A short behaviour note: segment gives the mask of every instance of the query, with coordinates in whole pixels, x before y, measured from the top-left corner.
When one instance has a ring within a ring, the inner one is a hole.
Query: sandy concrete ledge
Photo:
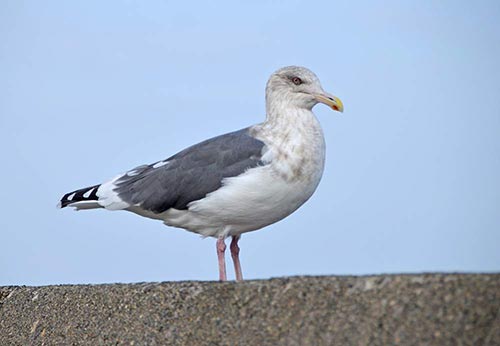
[[[189,282],[29,287],[0,287],[0,345],[288,345],[500,345],[500,274],[427,274],[423,275],[389,275],[358,277],[295,277],[243,282],[244,283]]]

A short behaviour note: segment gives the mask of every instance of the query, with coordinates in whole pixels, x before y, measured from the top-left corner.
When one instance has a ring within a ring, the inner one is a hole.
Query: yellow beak
[[[326,93],[322,94],[316,94],[315,97],[317,101],[323,103],[327,105],[333,109],[340,112],[343,112],[344,108],[342,101],[337,97]]]

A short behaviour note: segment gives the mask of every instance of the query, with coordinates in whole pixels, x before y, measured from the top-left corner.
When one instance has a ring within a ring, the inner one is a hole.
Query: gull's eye
[[[295,85],[299,85],[303,83],[303,81],[298,77],[294,77],[293,76],[292,81]]]

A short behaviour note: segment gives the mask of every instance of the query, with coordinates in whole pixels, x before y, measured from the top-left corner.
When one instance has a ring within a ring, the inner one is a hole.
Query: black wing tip
[[[67,207],[70,203],[71,205],[72,201],[68,201],[68,200],[61,199],[58,203],[56,207],[59,209],[60,209]]]
[[[57,205],[57,208],[61,209],[66,207],[74,203],[81,201],[93,201],[91,200],[98,201],[97,191],[101,184],[96,185],[77,190],[67,193],[63,196]],[[83,196],[88,193],[90,193],[86,196]]]

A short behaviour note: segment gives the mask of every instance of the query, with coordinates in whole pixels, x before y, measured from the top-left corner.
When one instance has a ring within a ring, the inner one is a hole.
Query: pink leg
[[[219,269],[219,280],[222,281],[226,281],[227,279],[226,273],[225,256],[226,244],[225,246],[224,238],[218,238],[216,245],[218,259]]]
[[[230,246],[231,254],[233,260],[235,271],[236,277],[236,281],[241,281],[243,280],[241,267],[239,257],[239,252],[240,250],[238,244],[238,240],[241,238],[238,236],[233,236],[232,239]]]

